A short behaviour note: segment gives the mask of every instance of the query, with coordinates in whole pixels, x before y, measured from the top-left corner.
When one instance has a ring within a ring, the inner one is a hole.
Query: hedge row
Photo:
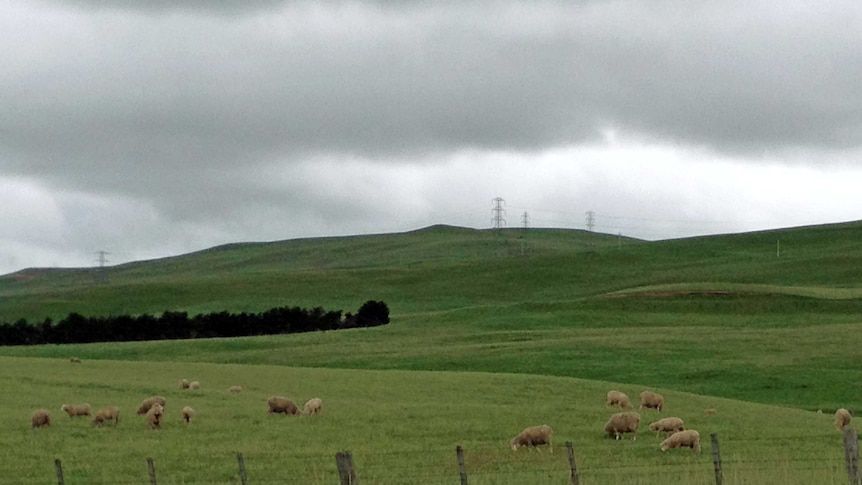
[[[27,345],[184,339],[227,337],[282,334],[376,326],[389,323],[389,310],[385,302],[368,300],[355,315],[348,313],[342,316],[342,311],[326,311],[322,308],[304,309],[297,307],[277,307],[261,313],[237,313],[221,312],[196,315],[190,318],[186,312],[166,311],[159,316],[144,314],[135,316],[127,315],[100,317],[87,317],[74,312],[55,324],[50,318],[38,324],[30,324],[24,319],[11,323],[0,323],[0,345]]]

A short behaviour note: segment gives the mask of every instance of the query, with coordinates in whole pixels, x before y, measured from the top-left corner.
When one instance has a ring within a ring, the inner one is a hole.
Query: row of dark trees
[[[297,307],[277,307],[261,313],[238,313],[220,312],[190,316],[185,312],[166,311],[157,317],[149,314],[100,317],[87,317],[74,312],[55,324],[50,318],[38,324],[30,324],[24,319],[11,323],[0,323],[0,345],[27,345],[184,339],[227,337],[281,334],[377,326],[389,323],[389,309],[385,302],[368,300],[355,315],[348,312],[343,315],[341,311],[326,311],[322,308],[304,309]]]

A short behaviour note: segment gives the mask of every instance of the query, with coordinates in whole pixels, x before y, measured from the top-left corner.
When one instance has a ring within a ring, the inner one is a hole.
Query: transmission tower
[[[595,225],[595,212],[591,210],[586,212],[586,225],[589,231],[592,231]]]
[[[105,269],[106,265],[109,261],[106,256],[111,253],[101,250],[94,253],[98,256],[97,260],[98,266],[96,278],[96,282],[100,284],[108,284],[108,279],[107,274]]]
[[[505,210],[503,206],[505,202],[503,198],[497,197],[492,200],[494,206],[492,209],[493,216],[492,219],[494,226],[494,230],[500,230],[506,223],[504,216],[505,216]]]

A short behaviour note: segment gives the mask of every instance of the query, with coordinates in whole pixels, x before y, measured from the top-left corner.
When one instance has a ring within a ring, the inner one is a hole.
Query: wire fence
[[[9,462],[0,467],[1,476],[16,478],[2,483],[76,485],[85,483],[138,484],[221,484],[244,485],[291,484],[338,484],[345,485],[398,484],[404,483],[480,485],[538,484],[583,485],[614,483],[651,485],[655,483],[696,485],[799,484],[839,484],[862,485],[859,467],[858,434],[848,427],[844,435],[844,455],[826,452],[766,459],[755,456],[720,456],[717,434],[711,434],[709,446],[703,442],[703,452],[677,456],[677,460],[659,463],[638,462],[592,465],[588,455],[596,450],[581,451],[587,459],[582,464],[571,442],[567,442],[563,452],[532,449],[512,454],[510,459],[501,459],[497,450],[455,448],[444,450],[414,450],[353,454],[349,451],[339,451],[333,455],[293,454],[289,457],[275,452],[213,456],[184,460],[180,468],[176,463],[161,468],[158,460],[146,456],[134,464],[124,464],[123,477],[117,478],[118,470],[106,470],[97,463],[79,463],[57,459],[45,466],[43,476],[18,475]],[[706,459],[711,454],[712,464]]]

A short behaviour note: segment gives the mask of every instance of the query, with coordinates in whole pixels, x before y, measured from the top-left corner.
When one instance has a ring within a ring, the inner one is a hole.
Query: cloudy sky
[[[862,219],[862,1],[684,0],[287,1],[271,0],[0,0],[0,275],[28,267],[91,266],[103,250],[112,264],[179,254],[231,242],[406,231],[438,223],[477,228],[492,227],[493,198],[504,198],[507,225],[538,227],[586,228],[586,211],[595,213],[594,230],[652,240]]]

